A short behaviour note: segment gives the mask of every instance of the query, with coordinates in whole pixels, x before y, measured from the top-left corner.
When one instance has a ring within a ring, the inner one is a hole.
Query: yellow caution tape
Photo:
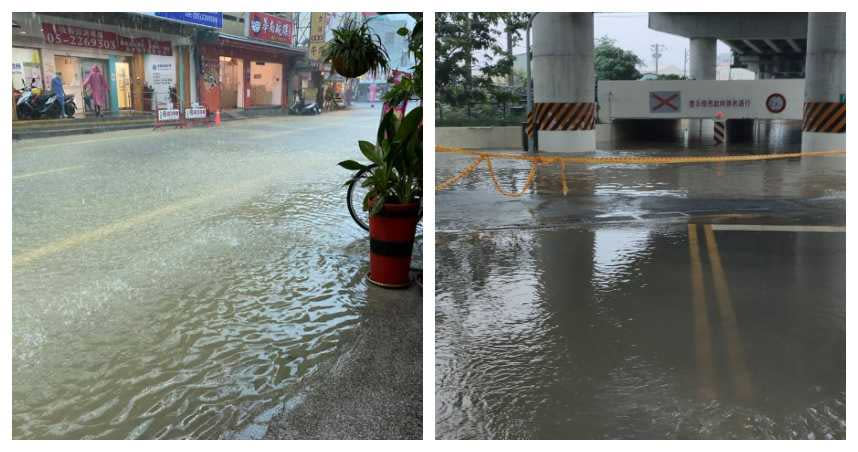
[[[684,156],[670,157],[664,156],[654,157],[650,156],[638,157],[587,157],[565,156],[540,156],[481,151],[457,147],[451,147],[436,145],[436,153],[455,153],[475,156],[475,160],[456,175],[436,185],[435,190],[440,191],[448,188],[471,173],[485,160],[495,189],[504,196],[513,197],[518,197],[525,193],[531,186],[535,178],[538,165],[547,165],[559,163],[561,167],[562,187],[564,196],[568,193],[568,187],[566,179],[565,168],[566,163],[593,164],[678,164],[773,160],[782,159],[816,157],[846,155],[846,150],[835,150],[777,154],[710,156]],[[520,192],[505,191],[500,185],[494,172],[492,162],[493,158],[527,161],[531,161],[531,168],[526,183]]]

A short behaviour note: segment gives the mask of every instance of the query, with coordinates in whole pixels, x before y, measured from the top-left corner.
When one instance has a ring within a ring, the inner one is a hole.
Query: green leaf
[[[376,148],[374,144],[370,142],[361,140],[359,143],[359,148],[365,157],[374,163],[379,164],[381,160],[380,157],[376,151]]]
[[[337,164],[347,170],[353,171],[362,170],[367,168],[367,166],[353,160],[345,160]]]

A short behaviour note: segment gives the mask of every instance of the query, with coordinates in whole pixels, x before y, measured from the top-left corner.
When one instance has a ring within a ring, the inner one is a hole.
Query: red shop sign
[[[42,28],[44,38],[47,44],[53,44],[121,51],[125,52],[172,56],[172,46],[170,41],[160,41],[145,37],[133,38],[122,36],[116,33],[74,26],[43,23]]]
[[[263,40],[274,41],[291,45],[292,43],[293,22],[283,18],[259,12],[251,12],[249,16],[249,36]]]

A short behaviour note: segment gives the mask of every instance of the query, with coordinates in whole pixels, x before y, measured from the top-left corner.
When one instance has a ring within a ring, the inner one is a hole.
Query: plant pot
[[[369,65],[352,63],[350,65],[344,58],[333,58],[332,65],[336,72],[346,78],[356,78],[368,72],[370,68]]]
[[[368,278],[371,282],[382,287],[401,288],[410,286],[410,264],[414,241],[419,207],[417,203],[401,204],[386,203],[379,213],[371,216],[369,220],[370,232],[370,270]]]

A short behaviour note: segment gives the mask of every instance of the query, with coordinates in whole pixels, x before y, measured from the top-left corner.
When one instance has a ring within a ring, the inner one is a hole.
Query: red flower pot
[[[369,220],[370,232],[370,267],[369,280],[374,284],[385,287],[408,287],[410,283],[410,264],[418,216],[418,203],[402,204],[396,204],[386,203],[379,213],[371,216]]]

